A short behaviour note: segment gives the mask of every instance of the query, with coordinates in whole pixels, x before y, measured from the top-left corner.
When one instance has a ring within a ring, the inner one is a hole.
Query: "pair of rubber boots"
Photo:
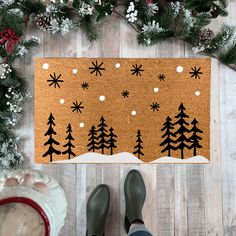
[[[142,177],[140,173],[136,170],[131,170],[128,174],[125,180],[124,186],[125,200],[126,206],[124,224],[125,229],[128,234],[128,232],[130,227],[133,222],[137,221],[143,223],[142,210],[146,196],[146,190],[144,182]],[[110,200],[110,194],[109,189],[107,185],[98,185],[95,189],[90,196],[87,203],[87,227],[86,236],[105,236],[105,223],[109,208]]]

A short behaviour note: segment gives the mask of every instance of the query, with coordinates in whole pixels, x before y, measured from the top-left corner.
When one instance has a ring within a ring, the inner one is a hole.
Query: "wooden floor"
[[[109,185],[111,189],[111,206],[107,222],[106,235],[111,236],[121,236],[126,235],[123,228],[124,207],[123,184],[125,176],[130,169],[139,169],[144,177],[147,189],[147,198],[144,210],[144,217],[146,224],[155,236],[223,236],[236,236],[236,73],[213,60],[212,77],[212,108],[211,113],[212,117],[211,144],[211,165],[152,165],[148,164],[134,165],[100,165],[88,164],[76,165],[72,164],[64,165],[35,165],[33,161],[34,153],[33,101],[25,105],[26,113],[23,126],[18,132],[26,138],[25,152],[28,157],[24,166],[43,170],[57,179],[65,190],[68,201],[68,214],[65,225],[60,236],[85,236],[86,218],[85,210],[86,204],[86,199],[97,184],[104,183]],[[99,26],[100,39],[92,45],[88,44],[85,37],[78,33],[72,33],[68,38],[64,39],[43,34],[37,30],[29,28],[26,36],[35,35],[41,38],[42,46],[35,50],[33,54],[25,59],[24,64],[20,63],[19,67],[28,79],[30,90],[33,94],[33,58],[38,57],[149,57],[153,58],[164,57],[194,57],[188,46],[181,42],[170,41],[148,48],[139,47],[136,42],[136,36],[132,29],[114,15]],[[230,2],[230,16],[211,25],[216,30],[223,21],[236,26],[236,0]]]

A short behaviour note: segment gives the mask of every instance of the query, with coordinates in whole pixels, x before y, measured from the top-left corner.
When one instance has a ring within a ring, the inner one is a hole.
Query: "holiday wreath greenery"
[[[28,22],[32,22],[41,30],[46,31],[52,34],[60,34],[65,37],[72,30],[80,30],[85,33],[89,41],[96,40],[98,36],[96,30],[96,22],[100,21],[104,18],[112,14],[117,14],[126,21],[137,33],[137,39],[140,44],[147,46],[152,45],[169,38],[175,38],[183,40],[189,43],[195,53],[203,53],[218,59],[225,64],[236,71],[236,42],[234,38],[234,28],[225,25],[216,35],[208,26],[211,21],[219,16],[227,16],[227,0],[142,0],[127,1],[127,5],[123,13],[117,12],[118,0],[55,0],[51,1],[27,0],[0,0],[0,169],[9,170],[19,166],[23,160],[23,156],[20,146],[21,139],[14,134],[14,130],[21,119],[23,111],[22,104],[29,97],[24,79],[14,67],[14,61],[19,58],[23,58],[28,52],[32,48],[40,44],[39,38],[33,36],[28,40],[23,40],[24,31],[27,26]]]

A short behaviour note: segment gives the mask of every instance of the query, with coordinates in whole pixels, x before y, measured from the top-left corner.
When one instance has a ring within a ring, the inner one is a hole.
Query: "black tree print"
[[[44,143],[44,146],[49,146],[47,151],[43,154],[43,157],[45,157],[49,156],[50,158],[50,162],[52,162],[53,156],[53,154],[58,155],[62,154],[61,153],[59,150],[55,149],[53,145],[60,145],[60,143],[53,138],[54,137],[52,136],[57,134],[53,128],[53,126],[56,126],[54,122],[55,119],[54,118],[51,112],[47,123],[47,124],[49,127],[47,131],[44,135],[45,136],[49,136],[49,137],[48,141]]]
[[[98,149],[98,139],[97,134],[96,127],[93,125],[90,130],[88,135],[89,137],[88,142],[89,140],[88,146],[87,144],[88,150],[89,151],[95,152],[96,149]]]
[[[66,150],[62,152],[62,154],[67,155],[68,155],[68,159],[72,158],[70,157],[75,157],[76,155],[72,150],[72,148],[76,148],[75,147],[72,142],[73,140],[74,142],[74,139],[72,135],[72,131],[73,133],[70,122],[67,127],[67,129],[66,133],[68,133],[67,138],[66,136],[66,140],[68,140],[68,141],[63,147],[67,148]]]
[[[171,139],[174,137],[176,137],[176,136],[173,131],[174,130],[174,126],[172,122],[172,119],[168,116],[166,119],[165,123],[163,125],[164,127],[160,130],[164,132],[165,132],[162,136],[163,139],[166,139],[159,145],[161,146],[165,146],[161,152],[163,153],[167,151],[168,151],[168,155],[170,158],[171,154],[171,150],[176,150],[175,146],[171,145],[175,143],[175,140]]]
[[[191,144],[190,149],[193,149],[193,156],[196,156],[197,152],[198,147],[199,148],[203,148],[202,147],[199,142],[199,141],[203,139],[199,136],[198,137],[198,133],[202,133],[204,132],[197,127],[198,122],[195,118],[191,123],[193,126],[191,130],[190,131],[192,132],[192,136],[189,139],[191,143],[192,141],[192,146]]]
[[[175,125],[179,125],[179,129],[173,134],[178,135],[179,135],[176,141],[177,144],[178,142],[178,146],[175,148],[181,150],[181,159],[184,159],[184,149],[186,148],[190,149],[188,145],[188,144],[190,141],[186,136],[185,134],[190,132],[186,126],[190,125],[189,124],[185,119],[190,117],[184,112],[186,110],[183,104],[184,103],[181,103],[178,110],[180,111],[178,115],[175,116],[175,118],[179,119],[173,124]]]
[[[144,153],[142,151],[143,147],[142,144],[143,142],[141,138],[141,133],[140,128],[137,132],[137,136],[135,137],[137,137],[136,144],[138,144],[134,147],[134,151],[133,154],[137,154],[138,158],[140,159],[141,156],[144,156]]]
[[[106,148],[108,148],[108,143],[107,138],[108,136],[106,128],[107,126],[105,122],[105,120],[102,115],[100,122],[98,126],[98,141],[99,139],[98,144],[99,144],[98,148],[102,150],[102,154],[104,154],[105,147]]]
[[[116,139],[117,137],[114,133],[114,129],[112,127],[108,130],[111,132],[109,132],[108,147],[110,150],[110,155],[113,155],[113,149],[118,147],[116,145],[117,140]]]

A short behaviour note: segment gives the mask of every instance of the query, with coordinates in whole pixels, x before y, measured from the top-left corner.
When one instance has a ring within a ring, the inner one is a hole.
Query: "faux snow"
[[[206,158],[202,156],[197,156],[191,157],[187,159],[183,159],[171,157],[167,157],[167,156],[159,158],[151,162],[144,162],[132,154],[127,152],[124,152],[112,155],[104,155],[96,153],[87,153],[68,160],[54,161],[51,163],[138,163],[148,163],[152,164],[165,163],[180,164],[178,163],[185,164],[190,164],[192,163],[197,164],[195,163],[204,164],[208,164],[209,160]]]

